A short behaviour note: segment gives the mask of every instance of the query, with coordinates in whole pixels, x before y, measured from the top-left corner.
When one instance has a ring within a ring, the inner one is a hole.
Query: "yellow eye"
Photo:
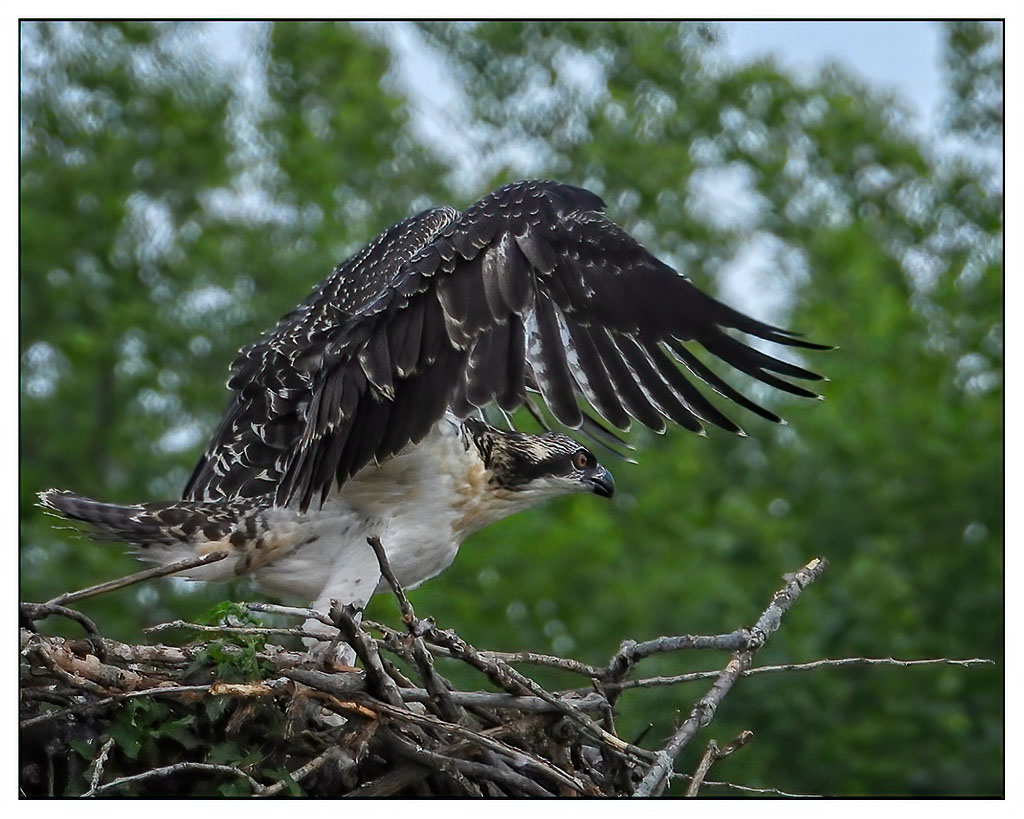
[[[575,453],[572,459],[572,465],[578,470],[583,470],[588,467],[590,460],[590,454],[585,450],[581,449]]]

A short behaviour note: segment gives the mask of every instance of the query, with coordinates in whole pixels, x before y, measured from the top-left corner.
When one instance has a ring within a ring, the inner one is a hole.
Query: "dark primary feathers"
[[[692,341],[733,367],[771,386],[803,397],[815,394],[783,378],[820,379],[814,373],[756,350],[724,331],[735,330],[787,346],[822,349],[783,329],[759,322],[702,293],[689,280],[658,260],[603,214],[604,203],[588,190],[552,182],[529,181],[506,185],[462,212],[438,207],[394,225],[340,267],[269,335],[239,353],[229,385],[234,392],[227,414],[186,487],[185,498],[198,501],[275,494],[276,503],[307,507],[374,460],[381,462],[424,436],[449,407],[462,418],[489,404],[511,412],[535,390],[555,419],[567,427],[599,428],[580,408],[581,399],[612,426],[625,430],[634,419],[660,432],[668,419],[697,432],[705,421],[734,432],[741,431],[694,386],[691,377],[770,421],[779,417],[740,394],[705,365],[684,344]]]

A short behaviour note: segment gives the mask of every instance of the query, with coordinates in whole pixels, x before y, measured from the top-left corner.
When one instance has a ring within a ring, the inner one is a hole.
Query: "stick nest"
[[[216,624],[167,623],[147,631],[199,637],[184,644],[130,645],[105,638],[88,618],[65,604],[154,576],[153,570],[21,609],[21,790],[24,795],[153,796],[177,795],[518,796],[646,796],[661,794],[674,777],[673,763],[739,677],[801,591],[825,570],[825,561],[816,559],[788,579],[753,627],[720,635],[664,637],[641,643],[626,641],[605,667],[590,666],[572,659],[528,653],[508,654],[474,648],[456,634],[418,617],[392,574],[382,545],[370,539],[402,612],[401,629],[367,621],[351,608],[335,604],[329,613],[261,604],[227,604]],[[708,647],[732,652],[726,667],[703,675],[715,681],[662,748],[651,751],[617,735],[613,716],[619,696],[646,681],[630,679],[639,661],[656,653]],[[516,667],[526,665],[558,668],[582,676],[581,688],[551,692]],[[470,665],[481,676],[474,690],[458,690],[434,665],[437,657]],[[35,624],[51,615],[74,619],[86,632],[84,639],[72,640],[39,634]],[[711,764],[750,738],[742,736],[724,749],[710,749],[688,785],[695,794]],[[299,618],[277,628],[262,625],[252,612]],[[295,637],[320,638],[319,650],[301,650]],[[336,660],[346,648],[359,662],[344,666]],[[310,620],[332,627],[315,633],[307,630]]]

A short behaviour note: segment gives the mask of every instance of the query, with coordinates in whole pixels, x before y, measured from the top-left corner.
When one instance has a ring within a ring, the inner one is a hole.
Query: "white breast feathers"
[[[328,608],[332,599],[363,606],[378,587],[380,576],[376,559],[365,539],[372,534],[380,537],[399,582],[410,589],[441,572],[452,563],[465,536],[518,510],[519,505],[489,485],[489,475],[473,444],[463,436],[460,422],[449,414],[421,443],[410,447],[380,466],[370,465],[328,498],[322,507],[303,514],[289,509],[268,510],[268,522],[279,535],[286,535],[296,545],[256,573],[257,582],[271,592],[309,602],[321,610]]]

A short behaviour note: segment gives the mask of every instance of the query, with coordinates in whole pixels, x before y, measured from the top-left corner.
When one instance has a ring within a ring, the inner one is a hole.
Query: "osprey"
[[[816,394],[779,376],[816,380],[821,376],[755,349],[725,331],[734,330],[786,346],[825,350],[791,332],[753,319],[704,294],[606,217],[602,200],[587,190],[547,180],[508,184],[462,212],[440,206],[397,223],[341,265],[266,336],[242,350],[232,366],[230,406],[178,501],[124,506],[98,502],[67,491],[41,492],[42,505],[89,527],[92,537],[132,544],[141,560],[162,564],[198,554],[227,550],[229,558],[187,573],[192,579],[225,580],[248,574],[267,591],[326,610],[333,599],[361,608],[381,586],[381,573],[367,536],[379,535],[399,582],[411,588],[447,568],[468,534],[544,500],[580,491],[612,497],[614,480],[588,449],[562,433],[527,434],[514,430],[509,413],[524,405],[543,422],[542,406],[560,424],[598,443],[621,442],[609,427],[627,430],[633,419],[660,433],[667,419],[697,433],[705,422],[735,433],[744,433],[703,395],[677,365],[727,399],[773,422],[782,419],[735,390],[689,349],[691,342],[754,379],[798,396]],[[485,422],[487,408],[505,416],[509,430]]]

